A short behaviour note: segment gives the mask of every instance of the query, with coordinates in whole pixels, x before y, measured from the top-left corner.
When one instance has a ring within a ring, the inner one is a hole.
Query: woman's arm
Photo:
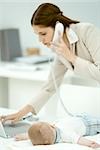
[[[54,79],[53,81],[52,72],[55,78],[55,81],[58,88],[60,86],[64,77],[65,72],[67,71],[67,67],[60,61],[58,57],[56,57],[51,67],[51,70],[49,75],[48,78],[47,82],[44,84],[40,90],[36,95],[36,96],[28,103],[34,107],[36,113],[40,112],[39,111],[45,104],[49,99],[56,91],[54,84]]]
[[[74,62],[74,69],[75,73],[79,73],[78,74],[83,76],[86,77],[91,78],[98,81],[100,84],[100,29],[97,28],[90,24],[86,24],[82,25],[79,26],[81,26],[80,30],[76,31],[79,32],[79,35],[81,38],[84,46],[86,46],[86,51],[84,51],[84,53],[86,56],[87,58],[87,52],[89,56],[90,54],[91,61],[86,59],[86,58],[83,57],[83,58],[79,56],[77,56]],[[78,53],[81,53],[81,49],[80,52]]]
[[[27,113],[32,112],[34,115],[35,113],[35,112],[32,106],[30,105],[26,105],[26,106],[22,108],[22,109],[15,113],[8,115],[2,116],[1,115],[0,120],[4,122],[10,120],[12,124],[13,123],[17,122],[21,119],[23,119],[21,118],[27,114]]]
[[[96,80],[100,83],[100,29],[99,29],[95,27],[91,24],[84,23],[84,24],[77,25],[77,29],[76,33],[78,33],[79,38],[81,42],[79,42],[79,45],[77,50],[77,55],[75,55],[68,44],[66,44],[64,40],[61,38],[59,43],[55,44],[56,43],[52,43],[55,49],[55,51],[57,54],[62,56],[71,63],[73,64],[74,68],[74,72],[82,76],[90,78]],[[83,49],[81,49],[81,46],[85,48]],[[76,44],[78,45],[77,42]]]

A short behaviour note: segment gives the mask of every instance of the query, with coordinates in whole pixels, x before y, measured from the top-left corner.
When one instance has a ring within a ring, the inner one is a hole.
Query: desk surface
[[[0,77],[8,78],[23,79],[36,81],[43,82],[47,80],[48,79],[49,71],[51,66],[47,63],[40,64],[36,65],[32,65],[20,63],[11,63],[1,62],[0,65]],[[75,74],[72,71],[68,70],[66,76],[65,74],[64,82],[75,85],[81,85],[97,87],[99,86],[100,87],[99,83],[97,81],[87,78],[81,77]]]
[[[45,81],[47,78],[49,73],[49,69],[51,67],[47,64],[33,65],[29,65],[21,63],[0,63],[0,77],[12,78],[23,79],[32,80]],[[41,79],[40,77],[41,74]]]

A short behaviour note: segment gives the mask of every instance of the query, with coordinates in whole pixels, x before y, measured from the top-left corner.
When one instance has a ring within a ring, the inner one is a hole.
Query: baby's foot
[[[27,133],[21,133],[23,134],[19,134],[15,136],[15,140],[18,141],[24,140],[28,140],[29,138]]]

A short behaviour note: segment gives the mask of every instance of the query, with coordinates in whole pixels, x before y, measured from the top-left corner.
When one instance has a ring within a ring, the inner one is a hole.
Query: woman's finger
[[[13,124],[16,124],[19,120],[20,122],[20,117],[19,119],[18,117],[14,119],[10,122]]]
[[[0,116],[0,121],[4,122],[3,121],[5,120],[6,116],[2,115],[4,116]]]
[[[58,47],[61,45],[59,43],[51,42],[51,46]]]

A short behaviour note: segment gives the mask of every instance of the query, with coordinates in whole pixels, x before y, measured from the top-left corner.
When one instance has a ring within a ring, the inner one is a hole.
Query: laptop
[[[2,124],[4,123],[0,122],[0,136],[4,138],[13,138],[15,135],[27,132],[29,128],[31,125],[29,122],[23,121],[21,121],[15,124],[7,123]]]

